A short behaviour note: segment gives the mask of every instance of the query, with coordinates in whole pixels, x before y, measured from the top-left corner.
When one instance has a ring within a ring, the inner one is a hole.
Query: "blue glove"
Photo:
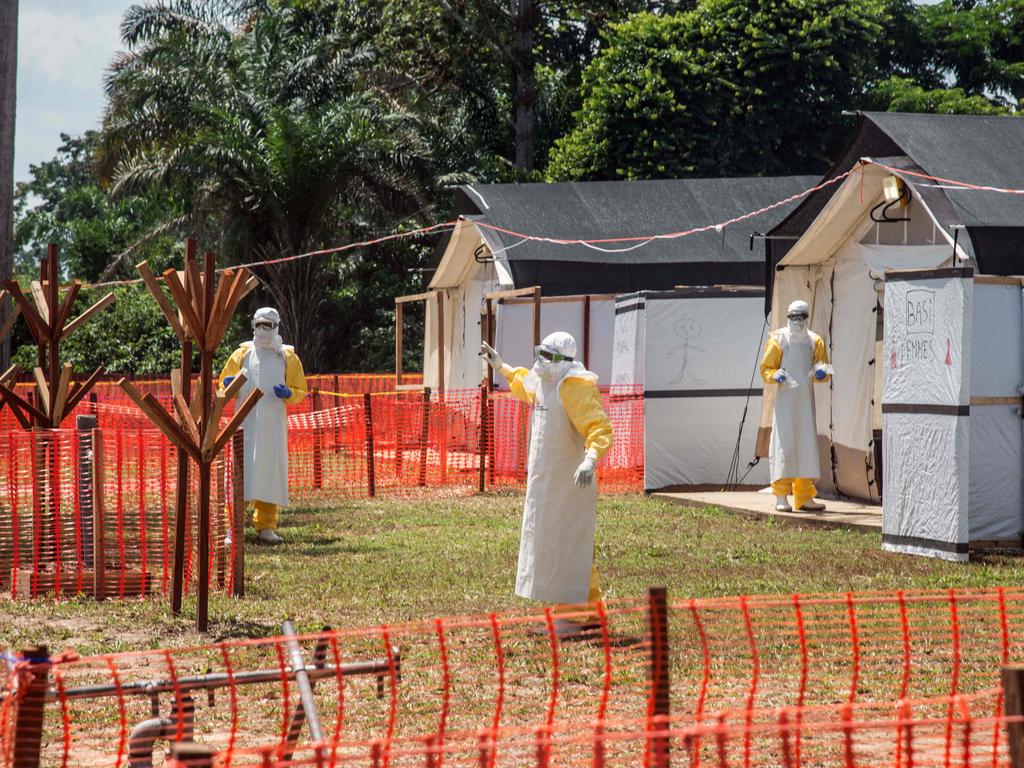
[[[814,378],[819,381],[824,381],[827,376],[827,371],[822,368],[816,368],[814,372]]]
[[[772,378],[778,383],[784,383],[787,379],[786,375],[783,371],[778,371]]]
[[[230,386],[230,385],[236,377],[234,376],[228,376],[223,379],[222,385],[225,389]]]
[[[273,386],[273,391],[275,395],[279,398],[283,399],[287,399],[292,396],[292,392],[288,385],[283,384]]]

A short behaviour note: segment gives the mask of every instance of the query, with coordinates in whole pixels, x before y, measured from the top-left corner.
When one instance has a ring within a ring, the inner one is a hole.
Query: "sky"
[[[17,103],[16,108],[15,181],[23,181],[29,179],[29,166],[50,159],[59,145],[61,132],[77,135],[99,126],[103,107],[103,74],[114,54],[120,49],[119,26],[122,12],[132,4],[132,0],[23,0],[19,3]]]

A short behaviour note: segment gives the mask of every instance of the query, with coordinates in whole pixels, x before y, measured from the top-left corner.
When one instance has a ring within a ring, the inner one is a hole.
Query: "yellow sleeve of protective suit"
[[[560,398],[570,420],[573,425],[584,438],[584,444],[588,453],[592,453],[595,459],[600,459],[612,446],[613,432],[610,420],[604,410],[600,392],[595,382],[580,377],[569,377],[562,382],[559,391]]]
[[[819,336],[815,336],[814,342],[813,359],[813,364],[816,366],[820,364],[828,364],[829,360],[828,353],[823,338]],[[824,379],[817,380],[817,383],[823,383],[829,381],[831,376],[827,375]]]
[[[296,405],[302,402],[307,394],[307,384],[302,364],[300,359],[294,350],[286,347],[284,353],[286,369],[285,374],[285,383],[293,394],[285,402],[289,405]]]
[[[509,383],[510,392],[515,398],[532,404],[534,401],[534,397],[533,393],[527,392],[523,385],[524,380],[530,369],[521,367],[515,368],[505,363],[499,372]]]
[[[226,362],[218,380],[221,388],[224,388],[224,380],[229,377],[235,377],[241,372],[244,359],[247,352],[247,347],[241,346],[233,352]]]
[[[783,354],[781,347],[774,336],[769,336],[765,351],[760,364],[760,375],[765,383],[774,383],[774,377],[781,366]]]

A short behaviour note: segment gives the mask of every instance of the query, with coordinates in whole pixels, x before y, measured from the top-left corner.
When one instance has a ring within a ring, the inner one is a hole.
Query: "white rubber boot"
[[[273,529],[267,528],[260,531],[258,535],[258,541],[262,544],[270,545],[274,546],[283,543],[283,539],[279,536],[276,533]]]
[[[809,501],[804,503],[800,508],[801,511],[821,512],[826,510],[826,505],[818,501],[812,499]]]
[[[776,496],[776,503],[775,510],[778,512],[792,512],[792,508],[788,501],[788,497],[784,496]]]

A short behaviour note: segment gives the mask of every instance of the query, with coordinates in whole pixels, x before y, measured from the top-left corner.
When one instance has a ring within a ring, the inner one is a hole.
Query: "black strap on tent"
[[[747,469],[742,476],[739,476],[741,444],[743,431],[748,412],[754,379],[758,372],[762,345],[768,325],[768,317],[766,316],[759,339],[744,406],[738,429],[736,442],[725,484],[726,490],[732,490],[743,484],[749,474],[760,461],[760,457],[755,456],[747,465]]]
[[[839,498],[845,497],[839,486],[837,466],[838,462],[834,438],[834,376],[829,381],[829,390],[830,394],[829,401],[829,444],[831,471],[834,491]],[[835,303],[834,282],[836,265],[833,264],[830,276],[830,310],[828,327],[829,339],[829,361],[833,361],[834,342],[833,337],[833,323]]]

